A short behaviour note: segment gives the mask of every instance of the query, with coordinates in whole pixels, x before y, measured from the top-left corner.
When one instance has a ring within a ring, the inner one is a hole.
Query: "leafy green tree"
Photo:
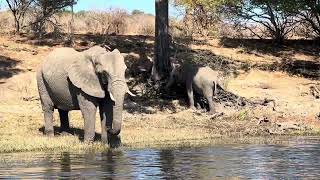
[[[244,0],[236,6],[232,6],[228,8],[229,14],[233,15],[232,18],[236,24],[240,25],[244,27],[260,38],[266,35],[274,39],[275,43],[279,45],[283,44],[284,39],[292,32],[298,23],[295,12],[291,10],[293,10],[295,6],[293,5],[291,0]],[[258,24],[260,26],[254,26],[254,24]]]
[[[6,2],[13,15],[14,16],[16,33],[20,33],[21,29],[27,26],[32,26],[34,30],[35,28],[37,32],[42,32],[45,22],[51,22],[50,19],[54,14],[61,11],[65,8],[69,6],[71,6],[75,4],[77,0],[6,0]],[[34,11],[35,16],[35,20],[34,21],[27,25],[23,25],[24,20],[25,16],[28,11]]]
[[[235,5],[236,5],[241,1],[237,0],[175,0],[174,3],[176,5],[185,7],[186,13],[184,20],[185,24],[188,24],[189,29],[193,32],[189,32],[192,33],[200,34],[204,35],[208,35],[210,31],[212,31],[217,23],[219,21],[223,18],[224,14],[224,8],[228,6]]]
[[[256,36],[260,38],[270,37],[273,38],[276,44],[282,44],[283,42],[295,28],[298,23],[305,22],[313,28],[316,34],[320,35],[320,0],[175,0],[174,3],[185,7],[188,16],[195,19],[196,27],[199,27],[203,29],[207,28],[211,28],[212,25],[215,25],[217,21],[227,19],[234,23],[234,25],[243,27],[251,32]]]
[[[144,12],[140,10],[136,10],[138,9],[134,10],[133,10],[131,14],[134,15],[144,14]]]
[[[50,18],[55,14],[62,11],[64,8],[69,7],[73,7],[74,4],[76,4],[77,0],[34,0],[33,6],[34,14],[36,14],[35,19],[35,21],[30,24],[32,28],[36,35],[41,37],[44,31],[45,24],[48,23],[53,24],[51,25],[56,26],[56,23],[51,20]]]
[[[6,2],[11,12],[14,17],[15,25],[15,29],[16,33],[19,33],[24,21],[25,15],[29,7],[34,1],[35,0],[6,0]]]
[[[294,6],[294,10],[295,12],[301,20],[304,23],[310,26],[313,30],[315,34],[319,37],[320,37],[320,0],[293,0],[292,3]]]

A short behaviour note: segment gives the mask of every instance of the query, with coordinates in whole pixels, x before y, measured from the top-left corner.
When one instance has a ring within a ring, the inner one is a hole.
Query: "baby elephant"
[[[175,83],[180,83],[186,85],[190,106],[190,108],[195,109],[194,102],[193,94],[193,90],[202,95],[208,100],[210,111],[211,114],[215,113],[215,110],[213,101],[213,97],[214,95],[215,97],[217,88],[218,72],[213,70],[209,67],[198,67],[194,65],[188,64],[178,65],[180,64],[173,64],[173,68],[170,74],[170,78],[166,86],[167,89]]]

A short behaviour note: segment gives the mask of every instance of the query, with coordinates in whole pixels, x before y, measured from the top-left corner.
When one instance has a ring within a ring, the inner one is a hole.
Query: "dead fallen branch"
[[[316,86],[311,86],[310,88],[310,92],[312,96],[313,96],[317,99],[319,99],[320,97],[320,91],[318,87]]]

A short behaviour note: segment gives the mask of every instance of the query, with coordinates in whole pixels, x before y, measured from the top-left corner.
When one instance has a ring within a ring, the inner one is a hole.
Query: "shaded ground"
[[[142,72],[129,72],[130,76],[135,75],[129,80],[130,88],[140,96],[133,98],[127,98],[125,105],[124,124],[122,135],[122,142],[129,147],[167,145],[177,145],[197,143],[219,137],[236,137],[263,136],[293,134],[305,135],[318,133],[320,126],[318,115],[320,107],[320,100],[315,98],[310,92],[310,86],[316,86],[319,82],[316,70],[320,56],[309,53],[315,50],[313,46],[295,52],[295,48],[279,50],[279,54],[287,54],[287,62],[294,65],[299,60],[315,64],[305,65],[305,72],[315,71],[316,76],[310,77],[304,75],[300,72],[291,73],[283,68],[268,70],[261,67],[283,62],[285,57],[252,49],[248,52],[241,46],[227,47],[215,38],[207,41],[199,40],[187,47],[180,46],[175,57],[177,59],[189,60],[198,64],[207,65],[213,68],[224,72],[223,86],[232,94],[220,94],[216,100],[217,104],[217,110],[225,115],[217,117],[209,115],[199,110],[194,112],[187,109],[185,92],[182,87],[176,91],[166,94],[155,91],[156,87],[147,83],[147,79]],[[69,149],[76,150],[89,148],[80,141],[83,135],[83,121],[79,112],[71,112],[71,125],[74,129],[76,136],[61,136],[50,139],[43,136],[41,130],[43,126],[42,114],[36,87],[35,72],[42,60],[53,48],[67,45],[55,40],[43,41],[33,40],[27,37],[17,37],[5,35],[0,35],[0,71],[2,75],[0,86],[0,152],[58,149]],[[140,67],[148,62],[148,56],[153,57],[153,38],[142,36],[111,36],[107,38],[91,35],[77,35],[75,47],[79,50],[85,49],[96,44],[103,44],[113,48],[117,47],[122,52],[127,54],[126,62],[128,67]],[[263,104],[253,106],[249,105],[241,105],[241,100],[236,97],[242,97],[251,102],[258,102]],[[262,103],[264,99],[273,99],[276,103]],[[99,139],[100,124],[97,119],[97,136]],[[59,126],[58,117],[55,113],[55,125]],[[100,143],[95,143],[92,148],[101,148]],[[297,63],[299,67],[304,65]]]
[[[285,40],[283,47],[274,47],[272,44],[272,40],[248,39],[236,39],[224,38],[218,43],[222,46],[228,48],[239,48],[241,49],[240,53],[245,53],[254,55],[260,57],[264,55],[269,55],[275,57],[275,61],[270,64],[261,64],[253,65],[254,68],[258,68],[263,70],[274,71],[283,71],[288,73],[292,75],[296,75],[317,80],[320,80],[320,53],[319,55],[320,50],[319,41],[315,40]]]
[[[17,74],[21,72],[22,72],[22,70],[17,68],[15,68],[19,62],[20,61],[3,56],[0,55],[0,79],[6,79],[12,77],[12,76]]]

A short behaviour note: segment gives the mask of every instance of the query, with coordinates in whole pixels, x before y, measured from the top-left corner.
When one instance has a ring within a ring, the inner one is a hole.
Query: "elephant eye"
[[[107,73],[103,72],[99,74],[101,75],[100,76],[103,84],[105,84],[107,82],[108,78],[107,77]]]

